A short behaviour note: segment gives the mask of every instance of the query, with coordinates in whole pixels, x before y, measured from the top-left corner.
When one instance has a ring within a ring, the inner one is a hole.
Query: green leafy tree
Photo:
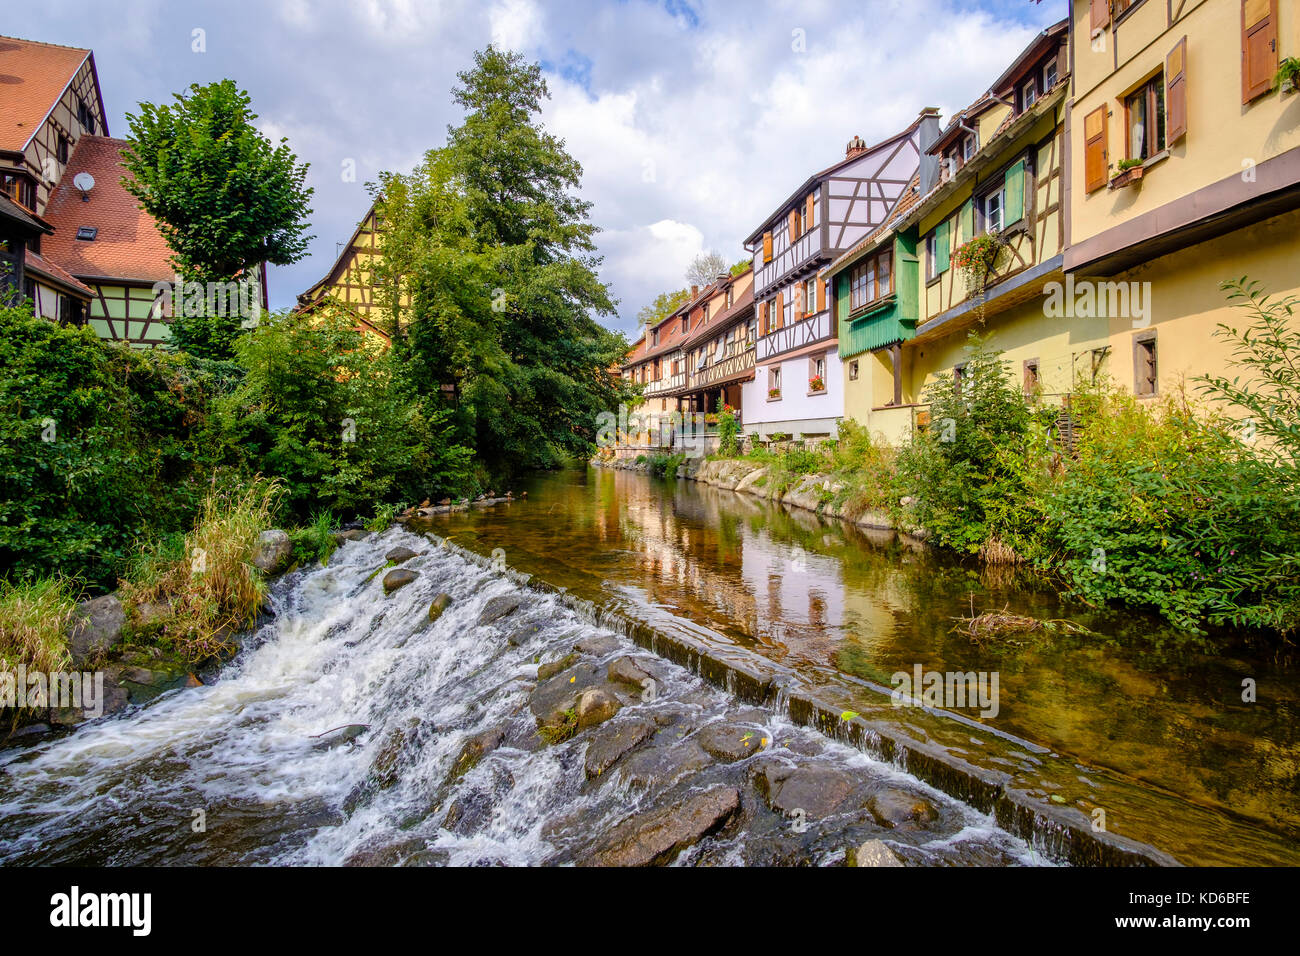
[[[683,289],[670,292],[660,293],[653,301],[643,306],[638,313],[638,330],[649,329],[665,319],[689,299],[689,290]]]
[[[305,235],[313,190],[305,185],[307,165],[300,165],[284,139],[274,145],[256,129],[248,95],[228,79],[176,93],[174,105],[141,103],[137,114],[128,114],[129,132],[122,162],[130,174],[122,184],[155,220],[173,252],[178,274],[199,282],[228,282],[263,263],[288,264],[301,260],[312,237]],[[173,324],[173,337],[181,348],[211,357],[228,358],[238,323],[236,316],[181,316]]]
[[[385,231],[383,263],[377,267],[376,284],[398,336],[394,345],[410,382],[420,394],[436,396],[453,413],[460,441],[475,450],[488,476],[506,475],[520,468],[553,466],[570,456],[587,456],[593,449],[599,413],[630,397],[630,388],[616,372],[627,350],[627,339],[600,326],[594,316],[612,314],[615,306],[597,273],[601,261],[594,253],[597,228],[587,220],[591,204],[578,196],[582,167],[536,120],[548,91],[539,66],[489,46],[460,77],[452,98],[467,111],[463,123],[450,129],[446,147],[430,151],[410,176],[383,175],[379,189]]]

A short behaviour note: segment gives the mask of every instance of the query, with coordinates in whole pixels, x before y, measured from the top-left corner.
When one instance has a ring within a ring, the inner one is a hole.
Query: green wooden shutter
[[[940,274],[946,272],[950,265],[950,245],[949,222],[945,220],[937,226],[935,231],[936,239],[936,273]]]
[[[968,201],[961,209],[959,220],[959,244],[967,242],[974,237],[974,206],[973,199]]]
[[[1010,225],[1019,221],[1024,217],[1025,200],[1025,163],[1022,159],[1007,170],[1005,177],[1006,205],[1004,219],[1004,225]]]

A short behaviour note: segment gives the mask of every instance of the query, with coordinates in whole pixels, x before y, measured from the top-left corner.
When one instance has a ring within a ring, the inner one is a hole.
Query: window
[[[931,280],[939,276],[938,265],[937,234],[933,233],[926,237],[925,243],[926,253],[926,272],[927,280]]]
[[[886,250],[858,264],[850,273],[850,312],[855,311],[893,292],[892,279],[892,252]]]
[[[34,183],[27,175],[12,173],[5,173],[0,176],[0,185],[5,193],[9,195],[12,199],[29,210],[35,211],[36,192]]]
[[[1158,371],[1156,333],[1150,332],[1136,336],[1134,343],[1134,368],[1135,374],[1134,391],[1137,396],[1155,396],[1158,392]]]
[[[82,99],[77,98],[77,116],[79,124],[84,128],[87,133],[94,135],[96,132],[95,120],[93,115]]]
[[[1146,160],[1165,149],[1165,91],[1164,78],[1162,73],[1149,81],[1125,99],[1127,145],[1126,158]]]
[[[1031,79],[1022,86],[1021,94],[1022,104],[1022,111],[1031,108],[1036,101],[1037,97],[1037,85],[1035,79]]]
[[[954,367],[953,372],[954,394],[959,397],[961,394],[963,381],[966,377],[967,366],[963,363]]]
[[[689,331],[689,314],[682,316],[680,330],[683,334]]]
[[[858,380],[859,370],[859,360],[852,360],[849,364],[848,374],[849,380],[854,381]]]
[[[986,232],[1000,232],[1004,226],[1005,198],[1005,187],[988,195],[984,200],[984,223]]]
[[[825,377],[826,365],[824,358],[819,357],[814,360],[812,368],[813,374],[815,377],[820,378],[824,381]]]
[[[56,155],[57,161],[61,164],[66,164],[69,156],[69,140],[64,134],[60,133],[57,142]]]
[[[772,367],[768,372],[769,394],[775,392],[778,398],[781,388],[781,371],[779,367]]]
[[[659,343],[659,329],[654,329],[651,334],[652,338],[652,347],[657,347]]]
[[[977,144],[974,134],[970,134],[965,137],[963,141],[962,152],[963,159],[968,161],[976,152]]]
[[[1031,396],[1035,394],[1038,389],[1040,384],[1039,371],[1039,360],[1037,358],[1026,360],[1023,365],[1023,391],[1026,396]]]
[[[84,226],[78,228],[76,235],[76,240],[87,241],[94,241],[97,237],[97,227],[88,227]]]
[[[817,282],[816,278],[808,278],[804,284],[804,315],[807,316],[814,314],[817,310],[816,305],[816,288]]]
[[[1043,89],[1044,93],[1050,91],[1056,84],[1058,77],[1058,63],[1056,59],[1051,59],[1045,66],[1043,72]]]

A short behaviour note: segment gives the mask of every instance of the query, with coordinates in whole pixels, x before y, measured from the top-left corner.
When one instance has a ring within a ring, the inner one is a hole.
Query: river
[[[1110,793],[1115,826],[1184,862],[1294,862],[1297,683],[1288,662],[1238,640],[1217,653],[1143,615],[1080,609],[1031,579],[962,565],[851,526],[695,484],[594,469],[573,469],[531,478],[513,504],[445,516],[343,545],[326,567],[298,570],[273,584],[274,618],[258,630],[218,680],[33,747],[0,751],[0,864],[547,864],[625,862],[660,839],[656,862],[725,865],[838,863],[863,843],[905,864],[1032,864],[1059,861],[1047,827],[1014,826],[887,760],[805,726],[781,706],[756,706],[633,643],[627,621],[762,659],[831,692],[843,684],[871,696],[900,669],[998,671],[1001,681],[997,716],[930,717],[928,735],[956,753],[953,733],[1006,748],[991,756],[1055,789],[1061,766],[1084,793]],[[1003,606],[1021,613],[1079,621],[1091,634],[1046,636],[981,648],[952,632],[953,616]],[[565,687],[599,684],[618,700],[615,717],[554,744],[538,737],[537,715]],[[397,544],[424,552],[403,566],[419,572],[415,582],[385,598],[377,572]],[[652,676],[653,692],[605,680],[611,665]],[[427,608],[441,591],[451,597],[446,613],[430,624]],[[1258,681],[1259,702],[1240,703],[1242,676]],[[342,725],[366,725],[354,742],[326,734]],[[502,600],[512,610],[501,620],[479,623]],[[538,667],[556,661],[557,674],[539,682]]]

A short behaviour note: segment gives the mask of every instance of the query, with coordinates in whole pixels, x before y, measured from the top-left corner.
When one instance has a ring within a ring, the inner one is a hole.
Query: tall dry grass
[[[67,632],[76,607],[78,589],[74,582],[60,575],[31,581],[0,582],[0,670],[13,671],[21,664],[29,670],[37,670],[49,673],[64,669],[68,664]]]
[[[257,536],[271,525],[282,490],[280,481],[256,477],[244,485],[212,490],[205,499],[193,531],[184,536],[184,544],[178,555],[174,543],[164,543],[139,563],[142,580],[120,583],[124,601],[137,606],[150,603],[170,608],[163,628],[164,642],[189,661],[196,662],[227,652],[234,634],[254,621],[267,593],[263,576],[249,561]]]

